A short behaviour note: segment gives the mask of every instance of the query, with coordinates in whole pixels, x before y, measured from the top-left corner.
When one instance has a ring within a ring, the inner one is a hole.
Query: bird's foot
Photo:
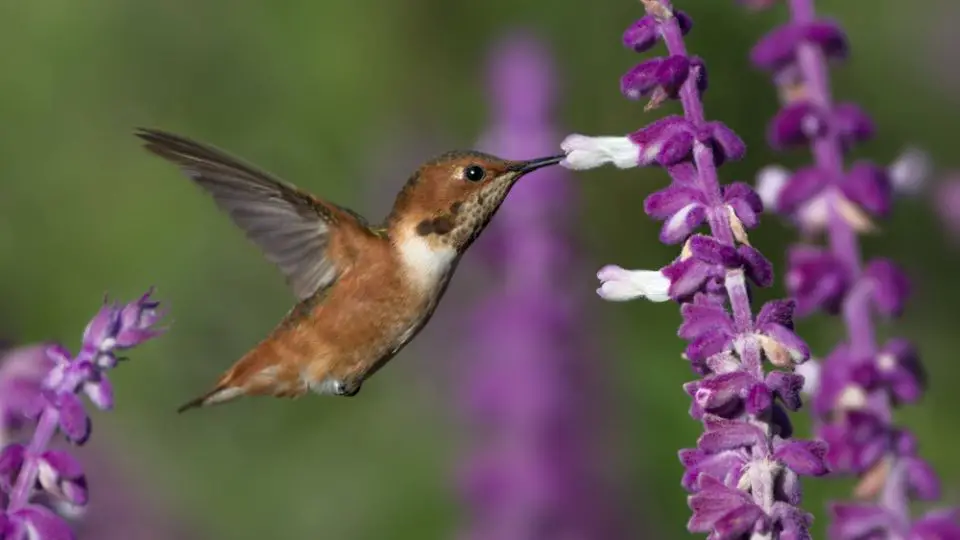
[[[340,396],[351,397],[356,395],[360,390],[362,385],[362,381],[337,381],[334,385],[336,395]]]

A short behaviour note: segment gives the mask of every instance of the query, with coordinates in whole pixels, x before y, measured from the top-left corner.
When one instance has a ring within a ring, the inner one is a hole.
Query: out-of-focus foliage
[[[171,167],[139,150],[130,132],[134,126],[160,127],[214,143],[327,197],[378,219],[416,161],[444,149],[470,145],[486,124],[482,62],[491,41],[509,27],[527,26],[549,41],[557,54],[564,96],[558,122],[575,132],[619,134],[648,123],[648,113],[619,96],[618,79],[637,57],[619,46],[619,33],[642,12],[636,3],[562,0],[268,2],[260,0],[48,2],[0,4],[0,244],[0,322],[7,337],[26,342],[55,338],[72,345],[77,330],[108,288],[117,297],[131,296],[153,283],[172,310],[173,330],[115,373],[117,412],[94,423],[110,433],[111,444],[137,456],[142,487],[160,492],[190,522],[205,525],[213,538],[312,537],[363,539],[445,538],[454,532],[460,512],[450,476],[461,428],[448,414],[447,376],[460,357],[440,324],[432,325],[355,399],[251,400],[178,417],[175,406],[200,390],[276,323],[293,300],[276,272],[213,205]],[[663,538],[683,538],[687,515],[675,450],[690,445],[701,429],[686,416],[687,399],[679,385],[692,378],[680,356],[676,311],[649,303],[603,304],[596,300],[606,352],[592,361],[613,382],[604,397],[615,409],[603,426],[617,443],[616,479],[628,507],[637,506],[630,538],[654,529]],[[944,23],[932,1],[875,0],[866,12],[861,1],[818,1],[821,11],[843,19],[856,53],[852,64],[835,75],[835,96],[855,98],[878,119],[880,138],[862,151],[887,161],[907,142],[926,146],[941,166],[956,166],[955,133],[960,116],[960,99],[937,85],[958,77],[928,29]],[[960,464],[950,458],[960,438],[952,417],[960,398],[947,384],[960,376],[953,353],[960,344],[953,312],[960,299],[960,260],[925,201],[903,202],[878,236],[865,241],[868,252],[882,251],[904,262],[920,289],[899,331],[919,342],[931,372],[932,390],[923,406],[905,411],[901,420],[916,430],[926,455],[943,474],[947,501],[956,503]],[[782,10],[752,16],[729,1],[677,1],[697,22],[688,46],[708,60],[711,86],[705,97],[710,117],[725,121],[747,140],[749,158],[725,169],[726,178],[748,179],[772,158],[763,141],[766,122],[776,109],[775,93],[764,75],[750,70],[746,52],[763,31],[784,18]],[[606,170],[580,174],[583,211],[576,217],[588,262],[659,267],[676,253],[656,241],[656,226],[639,211],[643,196],[668,181],[662,173]],[[751,238],[782,268],[782,253],[795,234],[770,217]],[[841,330],[816,317],[799,327],[815,352],[822,352]],[[825,499],[850,487],[844,482],[808,481],[806,507],[819,514]],[[472,284],[454,279],[450,301],[439,307],[439,320],[465,308],[455,291]],[[577,294],[595,288],[594,275],[586,271]]]

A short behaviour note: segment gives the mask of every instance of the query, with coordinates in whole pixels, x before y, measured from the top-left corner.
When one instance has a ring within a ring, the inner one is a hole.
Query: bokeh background
[[[643,12],[636,2],[509,0],[349,0],[269,2],[265,0],[47,1],[0,4],[0,333],[19,344],[54,338],[74,347],[105,292],[125,301],[153,284],[173,314],[170,334],[144,347],[114,375],[118,410],[95,415],[93,505],[108,495],[140,505],[117,505],[116,514],[159,523],[140,538],[344,538],[357,539],[454,538],[465,530],[467,513],[456,478],[471,431],[455,407],[472,327],[459,325],[487,284],[476,254],[468,253],[436,320],[354,399],[251,400],[178,417],[173,411],[266,334],[290,306],[291,297],[278,274],[213,205],[171,167],[141,151],[130,133],[134,126],[159,127],[217,144],[317,193],[379,219],[416,163],[446,149],[473,146],[491,120],[485,68],[490,47],[505,33],[521,29],[539,36],[553,53],[559,94],[553,123],[561,133],[620,134],[637,129],[655,116],[619,96],[618,79],[639,58],[619,46],[620,32]],[[607,508],[619,516],[619,538],[683,538],[688,514],[675,451],[694,442],[701,428],[685,414],[689,403],[680,385],[691,378],[675,331],[680,315],[668,304],[608,304],[593,296],[595,269],[611,261],[630,268],[657,268],[676,254],[656,241],[657,227],[640,210],[644,196],[667,181],[664,174],[608,169],[574,175],[575,199],[567,220],[577,237],[578,274],[554,294],[582,297],[580,336],[591,343],[582,363],[603,386],[588,397],[601,448],[595,460],[607,486]],[[854,48],[851,62],[833,72],[836,97],[860,102],[877,119],[879,138],[859,151],[888,163],[909,143],[929,150],[938,168],[934,183],[958,166],[960,9],[926,0],[821,1],[818,8],[843,22]],[[928,193],[899,203],[896,213],[865,246],[899,259],[915,279],[917,294],[896,332],[920,342],[933,388],[920,406],[903,411],[899,419],[918,433],[924,454],[943,475],[947,502],[959,503],[957,364],[960,246],[936,212]],[[688,47],[708,61],[711,87],[705,97],[708,116],[731,125],[748,143],[748,159],[724,168],[725,178],[751,180],[758,169],[779,159],[764,145],[765,124],[777,108],[773,87],[746,59],[753,41],[786,16],[782,8],[754,15],[727,1],[698,2],[677,2],[696,22]],[[752,238],[779,268],[794,232],[769,216]],[[824,352],[842,331],[834,321],[818,315],[799,324],[815,352]],[[849,482],[807,481],[805,507],[819,514],[826,500],[846,494]],[[808,159],[801,151],[781,162],[788,166]],[[782,294],[782,283],[763,295]]]

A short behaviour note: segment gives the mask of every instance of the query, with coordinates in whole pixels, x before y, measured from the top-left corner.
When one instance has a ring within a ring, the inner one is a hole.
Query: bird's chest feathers
[[[451,246],[432,239],[414,234],[410,234],[400,241],[397,246],[401,264],[408,282],[414,294],[421,294],[428,297],[439,293],[448,278],[458,255],[456,250]]]
[[[417,298],[414,302],[417,306],[409,319],[405,317],[397,336],[395,345],[396,349],[401,348],[414,337],[432,315],[449,280],[458,257],[456,250],[452,246],[430,241],[420,236],[410,235],[398,244],[399,255],[406,282],[409,288],[409,294]]]

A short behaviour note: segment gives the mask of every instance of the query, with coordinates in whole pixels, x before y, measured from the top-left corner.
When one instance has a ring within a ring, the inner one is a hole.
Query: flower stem
[[[59,413],[54,407],[45,407],[31,441],[26,450],[26,459],[23,467],[20,471],[9,502],[8,511],[13,512],[27,505],[33,488],[36,483],[39,470],[39,464],[36,458],[44,451],[55,433],[58,422]]]
[[[723,199],[713,149],[698,139],[694,144],[693,159],[697,172],[697,181],[707,198],[709,227],[712,235],[722,244],[735,247],[735,240]],[[742,330],[750,328],[753,321],[752,308],[743,269],[731,269],[726,272],[724,284],[728,294],[736,328]],[[681,87],[679,94],[685,117],[698,129],[706,124],[704,109],[696,84],[701,75],[699,66],[691,66],[691,74]],[[775,474],[772,468],[751,470],[751,494],[754,502],[769,514],[774,504],[773,486],[775,482]],[[748,372],[761,379],[763,375],[761,349],[754,335],[748,334],[743,337],[740,353],[741,362]],[[671,16],[661,24],[664,42],[670,54],[688,56],[680,27],[675,17]],[[768,420],[751,416],[750,422],[762,428],[767,440],[763,447],[753,450],[766,454],[772,444],[773,431]],[[750,537],[754,540],[761,540],[771,537],[768,533],[755,532]],[[669,0],[659,0],[659,4],[667,11],[672,13],[672,6]],[[648,11],[656,17],[658,11],[650,8],[654,2],[645,0]]]
[[[53,404],[47,403],[42,412],[30,443],[26,449],[25,461],[11,494],[8,511],[12,512],[23,507],[28,504],[33,488],[36,484],[39,471],[39,462],[37,458],[45,451],[51,440],[56,433],[59,422],[59,411]],[[52,392],[55,396],[67,392],[71,393],[75,392],[80,382],[76,372],[68,372]]]

